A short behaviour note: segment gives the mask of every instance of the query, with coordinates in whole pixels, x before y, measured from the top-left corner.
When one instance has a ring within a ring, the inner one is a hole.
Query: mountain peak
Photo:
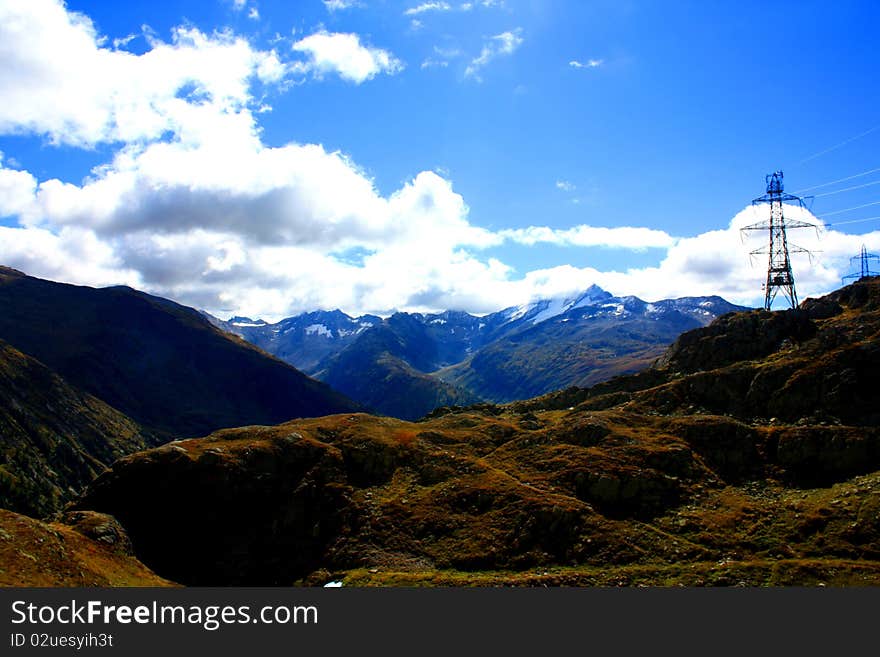
[[[234,316],[229,319],[228,323],[234,326],[241,327],[257,327],[266,325],[265,321],[261,319],[254,320],[249,317],[241,316]]]
[[[576,307],[599,301],[603,301],[614,298],[612,294],[606,291],[597,285],[593,284],[577,298],[570,307]]]

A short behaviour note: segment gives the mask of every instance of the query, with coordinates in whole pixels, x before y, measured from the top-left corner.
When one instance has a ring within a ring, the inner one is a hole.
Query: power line
[[[880,205],[880,200],[852,207],[827,213],[824,213],[824,217],[835,215],[866,207],[877,205]]]
[[[808,191],[836,184],[874,173],[880,172],[880,168],[875,168],[836,180],[815,185],[798,190],[795,193],[799,194]]]
[[[864,132],[843,141],[835,145],[813,154],[797,162],[797,167],[805,163],[844,146],[865,136],[879,129],[880,129],[880,125],[877,125]]]
[[[824,223],[825,227],[866,222],[880,219],[880,215],[866,218],[830,223]]]
[[[875,181],[853,186],[820,194],[814,195],[814,198],[817,198],[836,194],[840,193],[859,189],[871,186],[880,184],[880,180]]]

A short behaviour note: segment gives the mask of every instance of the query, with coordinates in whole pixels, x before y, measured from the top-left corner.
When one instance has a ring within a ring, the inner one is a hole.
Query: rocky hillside
[[[154,574],[133,556],[131,543],[121,526],[111,517],[91,512],[77,512],[65,514],[61,522],[46,523],[0,508],[0,586],[57,587],[110,587],[137,586],[141,587],[174,586],[175,584]]]
[[[0,507],[39,517],[55,512],[81,492],[82,488],[120,456],[159,444],[157,439],[121,413],[94,397],[75,388],[37,361],[0,341]]]
[[[289,419],[356,410],[361,407],[340,394],[238,338],[217,329],[193,309],[125,287],[97,289],[56,283],[31,277],[0,266],[0,339],[43,363],[73,385],[89,393],[152,430],[174,437],[199,435],[226,426],[281,422]]]
[[[818,300],[807,300],[799,311],[738,313],[681,336],[656,368],[585,389],[573,388],[522,403],[442,409],[418,423],[356,414],[296,421],[273,427],[230,429],[123,458],[95,481],[76,508],[113,514],[129,532],[137,555],[160,575],[185,584],[321,584],[332,578],[351,584],[750,584],[880,584],[880,416],[876,402],[880,353],[880,281],[871,278]]]

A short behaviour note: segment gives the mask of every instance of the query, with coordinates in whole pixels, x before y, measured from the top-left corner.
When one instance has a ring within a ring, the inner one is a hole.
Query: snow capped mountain
[[[382,322],[380,317],[369,315],[353,318],[338,310],[330,311],[316,311],[284,319],[273,324],[257,319],[235,316],[226,321],[210,318],[215,325],[237,335],[311,375],[325,358],[345,348],[360,334]]]
[[[425,314],[399,312],[385,319],[369,315],[353,318],[338,310],[309,312],[271,324],[240,316],[218,324],[311,375],[322,379],[377,411],[399,416],[417,417],[432,410],[429,404],[479,398],[501,401],[528,397],[571,385],[590,385],[620,372],[637,370],[656,358],[682,331],[708,324],[719,315],[741,309],[716,296],[694,297],[646,302],[634,296],[617,297],[594,284],[580,294],[537,300],[480,317],[459,310]],[[413,400],[417,397],[424,401],[424,409]]]
[[[612,295],[596,285],[591,285],[586,291],[576,297],[559,297],[539,300],[502,310],[498,315],[509,323],[513,322],[537,324],[562,314],[572,309],[588,306],[594,306],[606,300],[613,299]]]

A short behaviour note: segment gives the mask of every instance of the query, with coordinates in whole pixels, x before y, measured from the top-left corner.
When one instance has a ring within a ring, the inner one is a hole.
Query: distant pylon
[[[868,276],[875,276],[880,275],[878,272],[870,270],[870,260],[873,259],[880,261],[880,256],[873,254],[867,253],[865,245],[861,245],[860,256],[854,256],[850,259],[851,263],[856,260],[860,260],[860,266],[859,271],[854,272],[843,277],[842,281],[845,284],[848,279],[858,280]]]
[[[769,246],[752,251],[750,255],[768,254],[768,269],[766,282],[764,286],[765,294],[765,309],[769,310],[779,290],[788,298],[792,308],[796,308],[798,304],[795,284],[790,261],[790,252],[806,253],[810,252],[793,244],[789,246],[786,232],[788,228],[799,228],[810,227],[818,230],[816,225],[806,222],[794,220],[786,220],[783,214],[783,202],[795,202],[802,208],[807,209],[801,197],[784,192],[782,171],[778,171],[765,177],[767,185],[766,194],[752,201],[753,206],[770,203],[770,219],[744,227],[741,231],[769,230]]]

